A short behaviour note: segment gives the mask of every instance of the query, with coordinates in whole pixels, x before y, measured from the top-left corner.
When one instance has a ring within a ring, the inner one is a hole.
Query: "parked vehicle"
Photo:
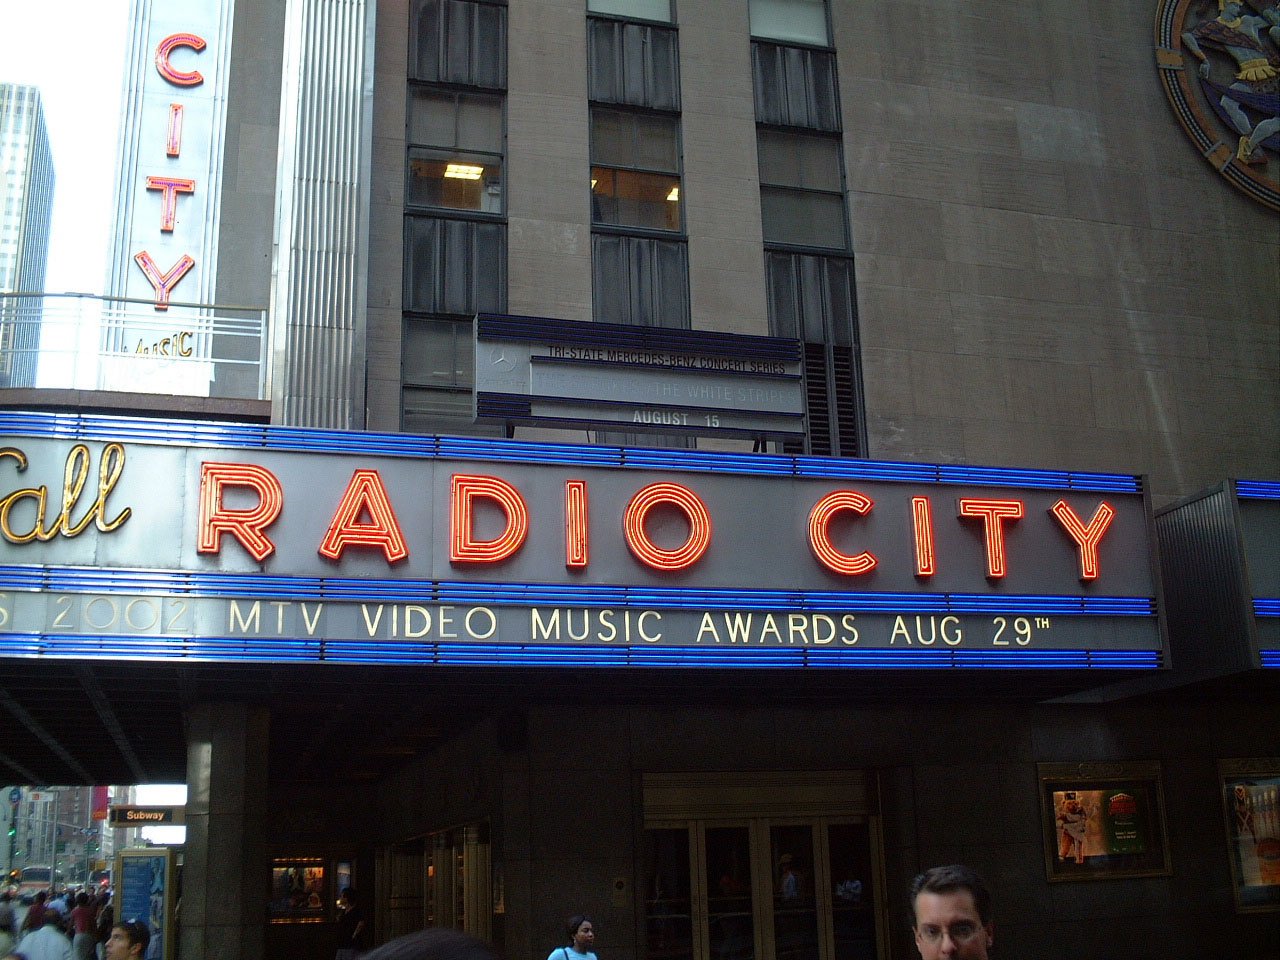
[[[30,905],[33,901],[36,892],[40,890],[50,890],[56,887],[60,889],[63,884],[63,874],[61,870],[56,871],[50,866],[31,865],[21,868],[17,894],[20,901],[25,904]]]

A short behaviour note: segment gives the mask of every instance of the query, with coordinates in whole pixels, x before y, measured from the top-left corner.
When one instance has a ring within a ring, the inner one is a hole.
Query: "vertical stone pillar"
[[[294,426],[359,430],[365,423],[366,320],[373,95],[373,55],[376,3],[371,0],[286,0],[285,11],[280,144],[276,208],[276,271],[272,309],[274,331],[273,422]]]
[[[268,858],[266,831],[268,710],[240,704],[202,704],[188,710],[186,718],[188,752],[185,859],[179,927],[181,956],[209,960],[261,960],[264,956]]]

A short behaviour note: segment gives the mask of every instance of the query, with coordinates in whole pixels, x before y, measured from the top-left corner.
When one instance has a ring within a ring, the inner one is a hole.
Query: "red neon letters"
[[[1017,520],[1023,516],[1024,504],[1019,500],[961,498],[958,502],[958,516],[962,518],[979,518],[983,521],[987,563],[987,578],[999,579],[1007,575],[1003,524],[1005,520]]]
[[[202,465],[199,504],[197,552],[202,553],[221,553],[221,534],[230,533],[259,563],[275,551],[275,545],[263,531],[279,517],[283,504],[283,489],[279,481],[269,470],[255,465],[206,462]],[[258,506],[246,509],[230,509],[223,505],[223,493],[227,487],[244,487],[258,495]]]
[[[229,534],[259,563],[276,549],[267,532],[281,515],[284,495],[280,481],[269,470],[255,465],[205,462],[201,471],[197,541],[199,553],[221,553],[223,534]],[[647,484],[633,495],[623,511],[621,530],[626,547],[638,562],[656,571],[675,572],[694,567],[710,549],[713,527],[709,507],[697,493],[682,484],[664,481]],[[530,506],[515,485],[494,475],[452,474],[449,495],[449,563],[493,565],[513,558],[526,544],[531,526]],[[339,563],[348,547],[377,548],[390,565],[409,558],[411,551],[379,472],[369,469],[355,470],[317,550],[321,556]],[[878,569],[879,558],[869,550],[854,552],[836,545],[832,529],[839,515],[849,513],[855,522],[871,515],[875,501],[855,489],[837,489],[820,496],[808,514],[807,537],[812,554],[822,567],[843,577],[862,577]],[[956,511],[961,520],[980,520],[987,579],[997,580],[1008,575],[1005,526],[1024,517],[1025,503],[1018,499],[959,498]],[[1087,524],[1065,499],[1059,499],[1048,511],[1076,551],[1081,581],[1096,581],[1101,575],[1100,546],[1118,513],[1108,502],[1100,501]],[[585,570],[590,562],[590,516],[587,480],[573,479],[563,481],[564,565],[571,570]],[[932,504],[928,496],[913,496],[909,505],[915,577],[930,578],[939,572]],[[673,510],[689,529],[684,541],[676,546],[660,546],[646,529],[656,510]],[[250,495],[258,499],[252,506],[228,507],[224,501],[227,491],[237,491],[241,503]],[[496,509],[503,518],[497,530],[483,531],[486,523],[492,528]]]
[[[571,569],[585,568],[589,564],[588,542],[587,483],[581,480],[568,480],[565,484],[566,566]]]
[[[376,470],[356,470],[342,498],[318,552],[326,558],[339,561],[346,546],[376,547],[382,549],[388,563],[394,563],[409,556],[409,552],[381,478]],[[371,518],[368,523],[361,522],[361,517],[367,514]]]
[[[156,296],[154,306],[155,310],[168,310],[171,291],[195,264],[194,259],[185,253],[168,271],[162,273],[149,252],[143,250],[133,257],[154,289]]]
[[[178,103],[170,103],[169,108],[169,118],[166,137],[166,155],[170,157],[176,157],[180,156],[184,109],[183,105]]]
[[[705,504],[694,492],[677,483],[660,482],[646,486],[636,493],[626,508],[623,523],[624,537],[633,555],[647,566],[662,571],[676,571],[692,566],[704,555],[710,545],[712,530],[710,513]],[[661,505],[671,506],[683,513],[690,529],[685,543],[676,549],[664,549],[654,544],[645,530],[645,521],[651,511]]]
[[[922,578],[934,576],[936,570],[936,561],[934,547],[932,512],[931,503],[928,497],[919,496],[912,498],[912,513],[915,550],[915,575]]]
[[[203,83],[204,77],[197,71],[186,72],[175,69],[168,58],[175,49],[185,47],[200,53],[206,46],[205,40],[196,35],[188,33],[178,33],[167,36],[158,44],[155,55],[155,65],[160,76],[170,83],[177,86],[195,86]]]
[[[206,47],[205,39],[190,33],[175,33],[164,38],[156,47],[155,64],[158,73],[168,83],[183,88],[197,86],[205,81],[200,71],[181,71],[173,66],[169,58],[175,49],[186,48],[198,53]],[[154,307],[157,311],[168,310],[172,290],[195,265],[196,260],[185,252],[168,271],[162,271],[148,251],[142,250],[133,258],[155,291]],[[160,229],[164,233],[171,233],[175,230],[178,193],[189,194],[195,192],[195,180],[166,176],[147,176],[145,181],[147,191],[162,191]],[[183,104],[170,103],[165,143],[165,156],[177,159],[181,151]]]
[[[1116,510],[1104,500],[1100,503],[1087,526],[1066,502],[1060,499],[1048,511],[1060,522],[1064,529],[1078,547],[1079,557],[1080,579],[1084,581],[1097,579],[1100,572],[1098,546],[1115,516]]]
[[[830,540],[829,527],[834,516],[841,511],[849,511],[859,515],[867,515],[875,504],[872,500],[859,492],[850,490],[839,490],[828,494],[820,499],[810,513],[808,526],[810,547],[820,563],[832,571],[842,575],[855,576],[867,573],[877,566],[877,558],[867,550],[852,556],[837,550]]]
[[[177,178],[150,176],[146,177],[146,187],[148,191],[158,190],[163,192],[162,205],[161,228],[162,232],[173,232],[176,219],[177,193],[184,193],[189,194],[194,192],[195,186],[195,180]]]
[[[451,541],[450,561],[456,563],[495,563],[509,558],[523,545],[529,529],[529,512],[524,500],[516,489],[504,480],[492,476],[456,474],[451,479]],[[490,540],[478,540],[473,533],[474,502],[478,497],[497,503],[506,515],[506,526],[500,535]]]

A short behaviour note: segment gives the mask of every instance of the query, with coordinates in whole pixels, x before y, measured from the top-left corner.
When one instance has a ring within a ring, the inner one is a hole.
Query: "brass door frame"
[[[491,939],[493,906],[491,848],[487,823],[481,822],[437,832],[400,843],[387,845],[378,850],[375,877],[376,898],[382,909],[375,911],[375,933],[381,940],[430,927],[456,928],[485,940]]]
[[[829,860],[830,826],[845,824],[867,824],[871,851],[877,957],[884,960],[888,954],[881,820],[870,807],[875,788],[863,771],[803,771],[799,772],[648,774],[643,777],[644,829],[683,829],[688,832],[693,960],[711,960],[708,897],[709,872],[705,860],[707,828],[746,828],[750,860],[755,960],[774,960],[774,884],[770,828],[774,826],[806,826],[812,828],[810,858],[818,928],[819,960],[832,960],[835,951],[831,869]]]

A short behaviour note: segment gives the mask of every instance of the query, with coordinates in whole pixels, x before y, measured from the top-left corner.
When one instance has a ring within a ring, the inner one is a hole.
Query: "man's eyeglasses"
[[[932,924],[924,924],[917,927],[917,932],[921,939],[927,943],[934,944],[941,942],[945,934],[949,934],[950,938],[954,943],[963,945],[973,941],[983,932],[983,927],[970,921],[959,921],[948,927]]]

